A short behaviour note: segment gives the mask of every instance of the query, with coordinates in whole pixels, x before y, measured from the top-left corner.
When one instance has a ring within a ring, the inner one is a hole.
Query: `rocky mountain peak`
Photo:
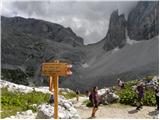
[[[1,16],[2,26],[3,29],[9,26],[11,29],[15,29],[18,32],[23,34],[27,34],[31,35],[35,37],[40,37],[44,39],[49,39],[57,42],[61,42],[64,43],[69,44],[75,47],[76,46],[82,46],[83,44],[83,39],[75,34],[71,29],[72,28],[66,28],[58,24],[52,23],[46,21],[40,20],[38,20],[31,18],[26,19],[21,17],[13,17],[9,18],[7,17]]]
[[[121,48],[122,47],[123,47],[126,41],[125,32],[126,24],[126,20],[124,14],[118,15],[118,10],[115,10],[111,15],[110,20],[108,32],[105,38],[103,39],[105,39],[105,43],[103,47],[104,49],[104,50],[108,51],[113,49],[117,47]]]
[[[157,35],[158,35],[159,29],[159,1],[141,1],[139,2],[138,2],[135,8],[133,8],[129,14],[128,19],[128,23],[127,27],[128,31],[128,36],[131,38],[129,39],[140,40],[147,40],[152,38]]]
[[[141,1],[137,3],[136,7],[131,10],[128,16],[128,18],[126,22],[124,14],[119,15],[118,12],[118,10],[113,11],[113,13],[111,14],[108,32],[106,36],[103,40],[105,40],[105,45],[104,43],[103,49],[107,51],[111,50],[117,47],[121,48],[122,47],[125,45],[126,41],[126,35],[125,37],[126,30],[128,31],[127,33],[130,39],[137,40],[148,40],[158,35],[159,31],[159,5],[158,1]]]

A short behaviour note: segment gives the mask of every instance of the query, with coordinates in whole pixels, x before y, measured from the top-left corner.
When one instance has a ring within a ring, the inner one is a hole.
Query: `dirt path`
[[[134,107],[126,105],[119,104],[117,103],[118,104],[106,105],[101,105],[99,108],[99,109],[96,114],[96,119],[103,119],[101,118],[106,119],[112,118],[127,119],[150,119],[157,118],[158,120],[158,112],[156,111],[155,110],[156,107],[152,107],[144,106],[142,110],[138,111],[137,112],[136,107]],[[90,117],[92,109],[87,107],[82,104],[85,99],[86,98],[80,98],[80,101],[74,104],[75,107],[80,115],[80,116],[82,119],[86,119]]]
[[[127,107],[125,106],[123,107],[118,104],[112,104],[114,105],[106,106],[100,106],[99,109],[96,114],[97,118],[96,116],[97,119],[104,118],[102,119],[113,118],[130,119],[152,119],[157,117],[158,116],[154,116],[158,113],[156,112],[154,107],[148,107],[144,106],[142,110],[139,111],[135,110],[135,107],[127,106]],[[91,114],[92,108],[84,108],[80,107],[82,108],[76,108],[82,119],[85,118],[89,118]]]

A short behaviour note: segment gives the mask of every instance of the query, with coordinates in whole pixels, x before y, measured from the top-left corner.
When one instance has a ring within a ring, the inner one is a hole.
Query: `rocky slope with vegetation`
[[[98,90],[98,94],[99,94],[101,99],[101,103],[99,109],[97,113],[98,118],[154,118],[158,118],[158,114],[157,111],[154,111],[156,105],[155,98],[155,93],[153,87],[158,84],[158,80],[157,76],[153,77],[154,76],[147,76],[143,81],[145,88],[145,93],[143,102],[145,107],[139,112],[135,110],[136,106],[137,99],[137,95],[134,89],[135,84],[136,85],[141,81],[133,80],[125,83],[124,89],[119,89],[116,85],[109,88],[105,88]],[[54,106],[49,103],[50,91],[49,93],[48,87],[30,87],[16,84],[2,80],[0,80],[1,86],[0,85],[1,91],[1,118],[18,119],[49,119],[53,118]],[[92,105],[89,100],[89,97],[82,95],[81,94],[77,103],[75,92],[69,89],[63,88],[59,88],[59,118],[66,119],[73,119],[86,118],[90,117],[92,109],[91,107]],[[114,111],[116,112],[116,116],[107,114],[106,116],[105,112],[110,113]],[[122,111],[124,112],[124,116],[121,115]]]
[[[1,118],[5,118],[7,117],[11,119],[24,119],[28,118],[33,119],[37,118],[40,119],[49,119],[53,118],[54,110],[54,105],[49,103],[50,93],[48,89],[48,87],[40,87],[38,88],[34,87],[30,87],[22,85],[20,85],[5,81],[1,80],[0,79],[1,87]],[[80,118],[79,115],[73,105],[70,101],[65,98],[72,98],[73,95],[75,98],[75,93],[72,92],[74,91],[67,89],[60,89],[61,92],[59,96],[59,118],[64,119],[75,119]],[[61,95],[66,94],[63,96]]]

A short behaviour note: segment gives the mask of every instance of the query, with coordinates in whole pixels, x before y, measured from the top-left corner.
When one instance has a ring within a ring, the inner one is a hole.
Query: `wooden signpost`
[[[55,62],[45,63],[43,63],[42,66],[42,74],[46,76],[49,76],[50,77],[49,88],[49,89],[52,93],[54,88],[54,119],[58,119],[58,84],[59,76],[64,76],[71,75],[72,73],[70,69],[71,69],[72,65],[70,64],[65,63],[61,63],[57,60],[53,61]]]

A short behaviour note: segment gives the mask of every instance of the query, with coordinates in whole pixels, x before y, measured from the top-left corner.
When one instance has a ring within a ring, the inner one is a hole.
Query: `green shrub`
[[[37,110],[37,108],[31,105],[35,104],[39,105],[40,104],[46,102],[50,101],[49,100],[50,95],[49,94],[45,94],[41,92],[38,92],[34,91],[30,93],[24,94],[25,93],[16,92],[12,93],[14,92],[10,92],[6,89],[8,88],[2,88],[1,91],[1,108],[3,112],[1,114],[1,118],[3,118],[13,115],[15,115],[17,111],[18,112],[23,111],[31,109],[34,112],[38,111]]]
[[[154,76],[151,75],[149,76],[144,77],[144,80],[149,81],[151,81],[152,80]]]
[[[127,89],[131,89],[132,86],[137,85],[139,81],[137,80],[132,80],[125,83],[125,88]]]
[[[149,89],[150,90],[146,90],[145,93],[143,103],[145,105],[152,106],[156,105],[156,101],[155,94],[153,90]]]
[[[132,105],[136,105],[137,100],[138,96],[137,98],[137,94],[133,89],[132,91],[132,86],[137,85],[138,81],[136,80],[134,81],[130,81],[125,84],[125,88],[122,90],[117,92],[120,98],[120,103],[125,104]],[[151,106],[156,105],[155,93],[154,90],[150,89],[145,89],[145,92],[143,102],[144,105]]]
[[[88,107],[93,107],[93,105],[91,101],[90,100],[86,100],[82,103],[84,104]]]
[[[59,95],[61,95],[65,97],[67,99],[71,99],[75,97],[76,97],[76,93],[75,92],[63,93],[65,92],[60,92]]]
[[[28,82],[26,81],[27,77],[26,73],[25,75],[24,72],[22,70],[18,69],[13,70],[7,69],[2,69],[1,72],[1,78],[7,80],[11,80],[11,82],[13,82],[17,84],[21,84],[28,85]]]
[[[120,99],[120,103],[124,104],[135,105],[136,104],[137,96],[135,92],[131,89],[127,88],[127,89],[122,90],[119,95]]]

